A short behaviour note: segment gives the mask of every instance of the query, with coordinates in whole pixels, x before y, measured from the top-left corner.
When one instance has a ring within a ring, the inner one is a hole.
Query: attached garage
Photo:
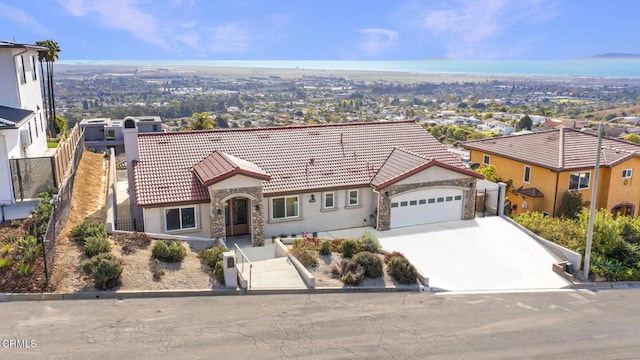
[[[394,228],[463,219],[463,190],[459,189],[445,188],[436,188],[407,192],[391,197],[390,228]]]

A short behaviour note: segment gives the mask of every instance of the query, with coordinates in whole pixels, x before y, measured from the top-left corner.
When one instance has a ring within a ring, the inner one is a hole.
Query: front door
[[[234,236],[248,234],[250,233],[248,214],[248,210],[249,202],[247,198],[233,198],[225,203],[225,213],[226,235],[229,236]]]

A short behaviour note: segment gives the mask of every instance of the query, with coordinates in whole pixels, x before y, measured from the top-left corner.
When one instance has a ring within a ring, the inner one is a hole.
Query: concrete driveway
[[[566,288],[571,284],[552,271],[552,264],[558,260],[539,243],[502,218],[498,217],[488,217],[471,220],[455,221],[409,227],[380,232],[367,228],[348,229],[328,232],[333,237],[355,237],[367,230],[377,236],[381,244],[386,250],[402,252],[407,258],[429,278],[429,285],[436,290],[459,291],[483,291]]]

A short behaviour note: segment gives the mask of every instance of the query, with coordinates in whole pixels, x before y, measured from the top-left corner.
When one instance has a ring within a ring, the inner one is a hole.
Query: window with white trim
[[[25,71],[23,55],[16,56],[17,74],[21,85],[22,84],[26,84],[26,75]]]
[[[524,168],[523,181],[526,183],[530,183],[531,169],[529,166],[525,165]]]
[[[627,179],[632,177],[632,169],[623,169],[622,173],[622,177],[623,179]]]
[[[30,65],[32,73],[32,79],[33,81],[37,81],[37,72],[35,56],[31,55],[33,56],[30,56]]]
[[[488,155],[484,155],[483,158],[483,164],[485,165],[489,165],[490,163],[490,156]]]
[[[581,173],[576,173],[570,174],[570,179],[569,190],[580,190],[587,189],[589,188],[590,176],[590,172],[579,172]]]
[[[348,193],[348,206],[355,206],[359,205],[359,190],[349,190]]]
[[[194,206],[188,207],[164,208],[166,231],[173,231],[191,229],[195,229],[197,225],[196,222],[196,211]]]
[[[333,192],[326,192],[328,193],[323,193],[323,208],[326,209],[331,209],[335,208],[335,193]]]
[[[299,200],[298,196],[290,196],[286,197],[272,198],[272,219],[282,219],[298,217],[299,215]]]

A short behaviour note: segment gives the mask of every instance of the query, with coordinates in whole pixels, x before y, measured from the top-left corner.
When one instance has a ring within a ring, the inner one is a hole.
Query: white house
[[[434,222],[474,218],[476,179],[482,176],[467,169],[457,157],[451,153],[418,124],[412,121],[398,122],[355,123],[327,125],[138,134],[137,121],[125,119],[123,132],[130,179],[130,193],[135,195],[135,206],[147,232],[176,234],[214,238],[250,234],[254,245],[263,245],[265,236],[330,230],[363,226],[372,226],[380,230]]]
[[[0,202],[2,206],[15,203],[16,199],[14,192],[9,159],[17,158],[38,157],[43,156],[47,150],[47,123],[45,119],[41,88],[41,80],[38,71],[37,52],[46,48],[37,46],[0,41]]]

